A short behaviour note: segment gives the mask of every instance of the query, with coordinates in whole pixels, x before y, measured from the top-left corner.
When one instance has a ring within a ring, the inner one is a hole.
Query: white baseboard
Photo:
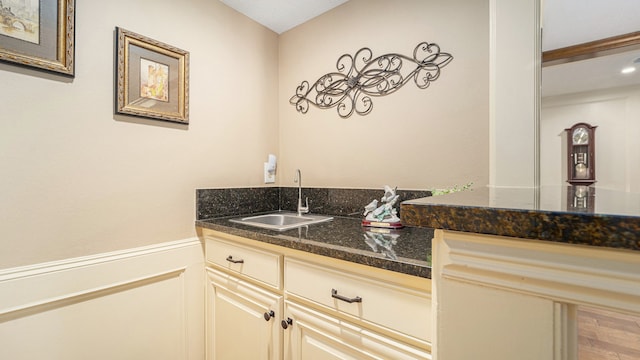
[[[0,271],[0,359],[151,359],[204,359],[204,315],[203,258],[201,242],[196,238],[66,260],[9,269]]]

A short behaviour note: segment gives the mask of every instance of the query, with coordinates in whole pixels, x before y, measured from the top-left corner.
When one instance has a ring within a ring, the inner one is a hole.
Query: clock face
[[[583,127],[579,127],[574,130],[572,136],[573,143],[577,145],[583,145],[588,143],[589,141],[589,134],[587,129]]]

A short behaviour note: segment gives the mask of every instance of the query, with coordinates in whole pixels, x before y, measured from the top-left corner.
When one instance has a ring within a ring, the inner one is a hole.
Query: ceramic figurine
[[[362,222],[363,226],[394,228],[400,228],[402,225],[396,211],[395,206],[400,196],[396,194],[396,190],[385,184],[384,189],[384,194],[380,201],[381,206],[376,198],[365,206],[363,215],[366,217]]]

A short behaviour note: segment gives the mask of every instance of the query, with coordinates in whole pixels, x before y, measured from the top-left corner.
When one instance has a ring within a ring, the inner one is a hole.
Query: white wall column
[[[497,187],[532,187],[538,185],[538,127],[541,44],[540,46],[540,0],[490,0],[490,7],[490,148],[490,172],[489,185]]]

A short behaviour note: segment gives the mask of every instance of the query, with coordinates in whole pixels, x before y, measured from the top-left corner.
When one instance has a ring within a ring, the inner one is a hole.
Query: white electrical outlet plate
[[[268,169],[269,165],[268,163],[264,163],[264,182],[267,183],[275,183],[275,172],[269,172]]]

